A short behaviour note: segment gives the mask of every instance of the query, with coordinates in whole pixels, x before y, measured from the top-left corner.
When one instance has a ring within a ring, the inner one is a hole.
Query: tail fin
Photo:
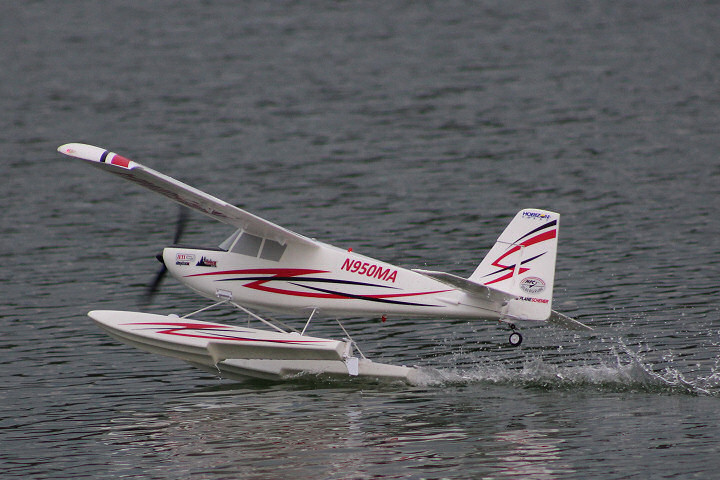
[[[502,233],[493,247],[472,275],[469,280],[513,295],[517,298],[509,302],[505,314],[512,318],[535,320],[547,320],[551,313],[553,288],[559,224],[559,214],[549,211],[534,209],[524,209],[518,213]]]

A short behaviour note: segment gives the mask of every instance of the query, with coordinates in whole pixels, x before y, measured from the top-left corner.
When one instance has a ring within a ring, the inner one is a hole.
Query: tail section
[[[511,318],[534,320],[546,320],[550,317],[551,311],[559,225],[559,214],[549,211],[534,209],[524,209],[518,213],[500,236],[493,247],[472,275],[469,280],[512,295],[517,298],[509,302],[504,313]]]

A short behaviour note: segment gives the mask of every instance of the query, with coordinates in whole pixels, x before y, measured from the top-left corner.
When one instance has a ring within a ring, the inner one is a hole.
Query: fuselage
[[[243,305],[269,311],[281,311],[316,310],[327,315],[391,315],[496,319],[500,317],[497,308],[448,285],[416,272],[325,244],[315,247],[296,245],[282,245],[271,240],[244,234],[230,242],[221,249],[207,249],[179,246],[164,248],[163,259],[170,273],[188,287],[204,296],[212,299],[232,297],[233,301]]]

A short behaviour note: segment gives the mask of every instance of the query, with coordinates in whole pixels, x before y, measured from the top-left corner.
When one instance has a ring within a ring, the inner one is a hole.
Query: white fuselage
[[[217,249],[211,250],[179,246],[167,247],[163,253],[164,262],[171,274],[190,288],[204,296],[212,299],[232,297],[233,302],[263,310],[280,311],[316,310],[327,315],[391,315],[496,319],[501,316],[496,305],[485,302],[443,283],[416,272],[325,244],[318,248],[295,245],[282,246],[270,240],[255,237],[236,240],[227,250]]]

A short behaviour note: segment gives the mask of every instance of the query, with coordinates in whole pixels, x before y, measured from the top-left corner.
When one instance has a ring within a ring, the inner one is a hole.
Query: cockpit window
[[[231,251],[235,253],[256,257],[258,256],[263,239],[262,237],[257,236],[246,233],[243,233],[232,248]]]
[[[220,248],[230,252],[254,257],[272,261],[280,261],[285,251],[287,246],[273,240],[250,234],[240,229],[220,244]]]
[[[286,245],[283,245],[278,242],[269,239],[265,239],[260,256],[260,258],[273,261],[279,261],[281,258],[286,248]]]

